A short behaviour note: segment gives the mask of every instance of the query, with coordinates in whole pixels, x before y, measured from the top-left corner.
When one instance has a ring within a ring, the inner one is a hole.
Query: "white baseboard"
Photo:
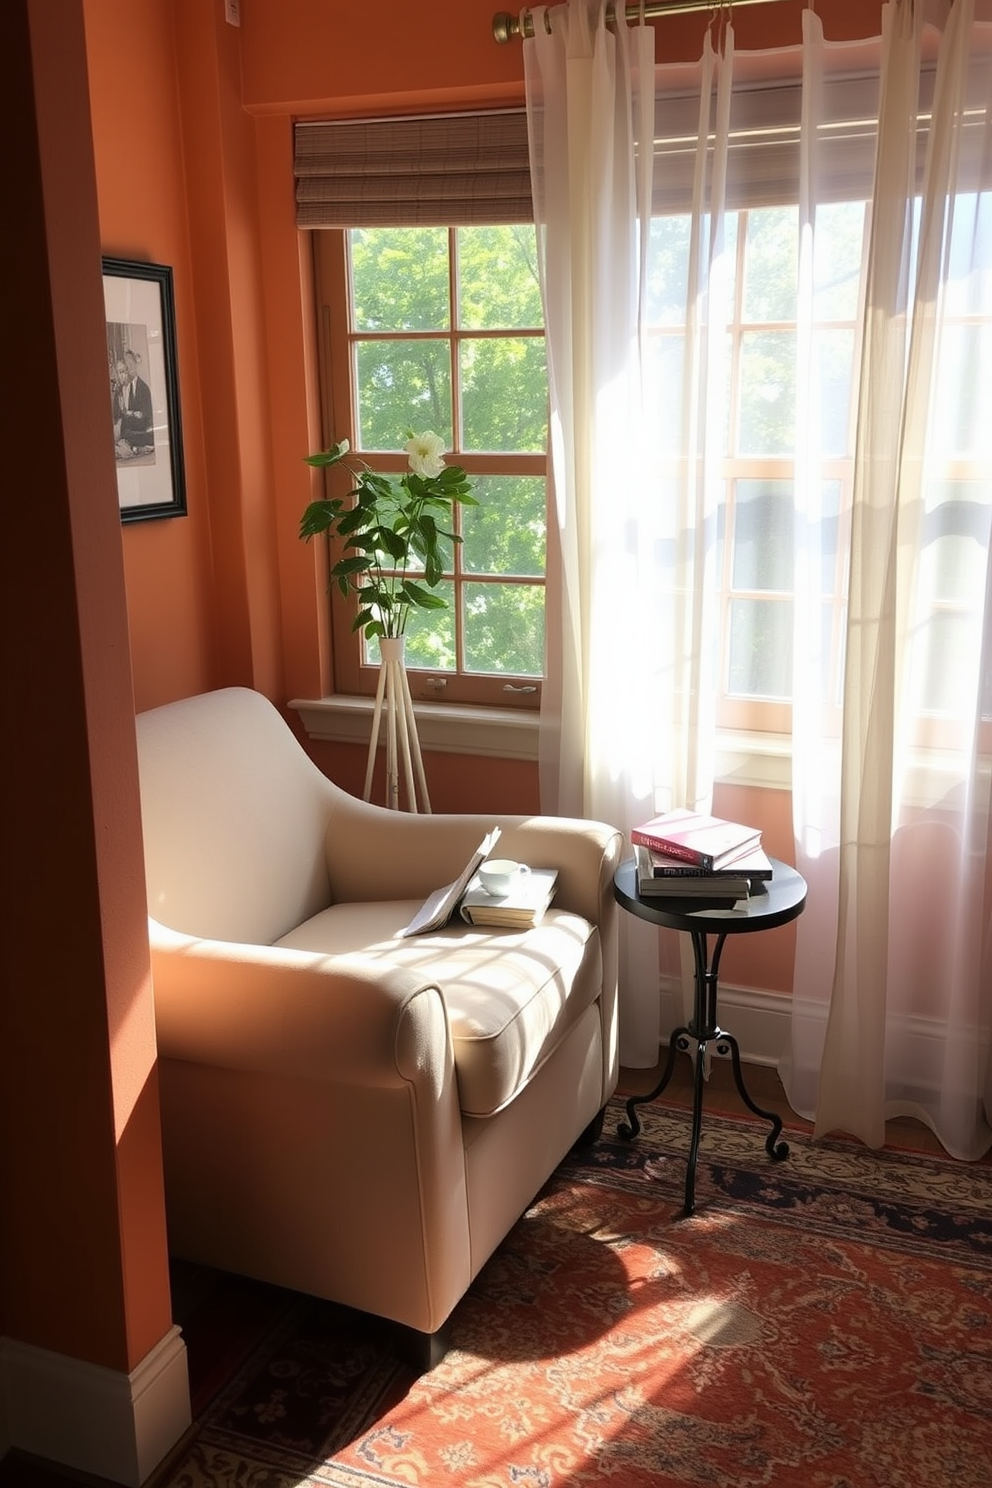
[[[191,1420],[186,1350],[179,1328],[174,1326],[129,1375],[0,1336],[0,1455],[14,1448],[131,1488],[138,1488],[185,1433]]]
[[[719,1018],[721,1026],[737,1038],[743,1060],[754,1064],[776,1066],[789,1047],[792,999],[787,995],[721,985],[719,996]]]

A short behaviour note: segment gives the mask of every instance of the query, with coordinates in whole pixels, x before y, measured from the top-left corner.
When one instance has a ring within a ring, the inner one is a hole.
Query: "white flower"
[[[439,475],[446,464],[441,457],[445,447],[442,439],[432,431],[427,430],[410,438],[404,446],[411,470],[422,477],[431,478]]]

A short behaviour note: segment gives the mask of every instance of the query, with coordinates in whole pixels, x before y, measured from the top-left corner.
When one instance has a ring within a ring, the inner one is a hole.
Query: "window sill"
[[[477,706],[415,702],[413,706],[420,743],[423,751],[534,761],[538,758],[539,715],[536,711],[488,708]],[[374,706],[374,698],[348,695],[335,695],[318,699],[292,699],[288,705],[297,711],[310,738],[327,742],[359,744],[368,747]]]
[[[416,702],[414,707],[421,747],[426,751],[537,762],[539,714],[534,711]],[[720,734],[716,766],[719,783],[788,791],[791,784],[791,743],[788,736],[725,731]],[[375,700],[370,697],[337,695],[316,699],[292,699],[289,706],[297,712],[310,739],[368,746]]]

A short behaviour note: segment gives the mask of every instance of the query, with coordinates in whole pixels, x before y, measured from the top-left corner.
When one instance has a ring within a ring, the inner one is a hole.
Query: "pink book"
[[[774,875],[771,861],[760,846],[747,849],[739,856],[734,856],[717,869],[706,869],[685,860],[650,849],[644,849],[646,856],[644,870],[650,877],[666,879],[706,878],[732,876],[742,876],[754,881],[770,881]]]
[[[630,834],[631,842],[710,871],[729,864],[751,849],[760,846],[761,833],[760,829],[708,815],[691,812],[687,809],[677,809],[660,815],[632,829]]]

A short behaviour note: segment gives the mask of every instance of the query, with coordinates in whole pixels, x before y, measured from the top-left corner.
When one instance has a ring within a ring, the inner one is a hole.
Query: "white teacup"
[[[501,897],[509,893],[518,874],[530,873],[529,867],[513,860],[499,859],[489,859],[482,863],[478,871],[481,884],[490,896]]]

